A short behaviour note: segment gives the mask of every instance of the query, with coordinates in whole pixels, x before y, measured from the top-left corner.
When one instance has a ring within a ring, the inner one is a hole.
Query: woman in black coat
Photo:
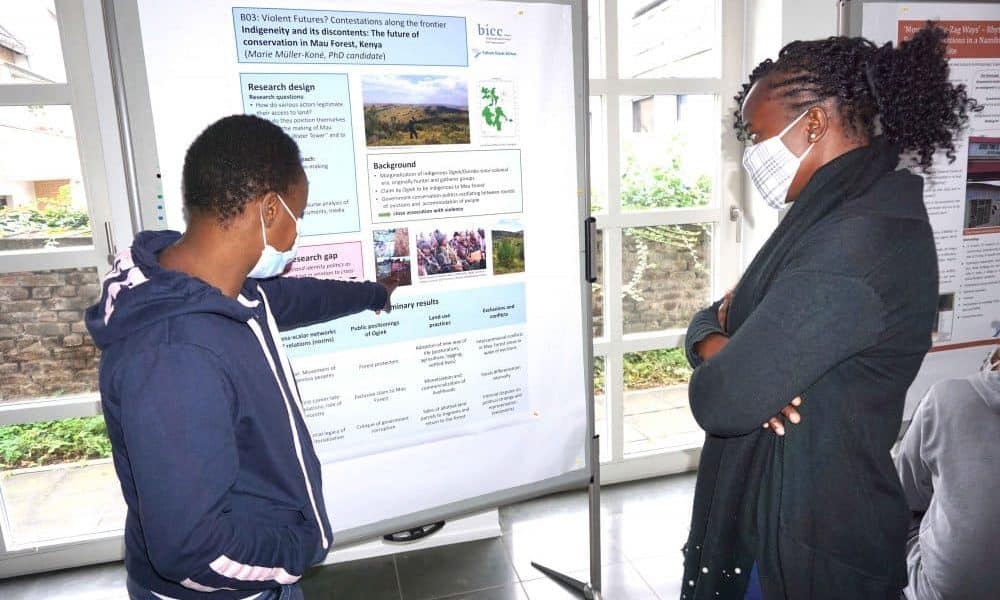
[[[906,580],[904,549],[909,515],[889,452],[899,433],[906,392],[929,348],[939,291],[935,240],[922,199],[923,179],[897,167],[901,151],[926,170],[939,149],[953,159],[957,133],[976,104],[948,80],[943,30],[929,25],[908,43],[879,47],[862,38],[840,38],[788,44],[776,59],[757,66],[740,95],[736,126],[741,139],[750,141],[743,161],[752,181],[770,206],[791,208],[729,296],[694,317],[685,342],[694,371],[689,390],[692,413],[707,435],[700,462],[681,596],[683,600],[759,598],[803,600],[897,600]]]

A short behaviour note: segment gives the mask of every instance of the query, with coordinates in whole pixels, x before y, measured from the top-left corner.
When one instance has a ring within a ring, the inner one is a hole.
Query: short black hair
[[[946,49],[947,32],[931,21],[913,37],[894,48],[890,42],[880,47],[866,38],[832,37],[824,40],[792,42],[782,49],[776,61],[767,60],[757,66],[736,98],[738,104],[735,126],[741,141],[747,138],[746,124],[742,117],[742,105],[753,84],[766,78],[769,92],[777,95],[790,113],[799,114],[825,100],[834,98],[847,133],[868,139],[875,135],[879,124],[883,135],[903,152],[914,153],[916,163],[925,170],[931,166],[934,152],[943,149],[950,160],[955,160],[955,135],[968,122],[968,112],[982,110],[975,99],[968,98],[965,85],[955,85],[950,80]]]
[[[270,192],[284,193],[304,173],[299,148],[295,141],[278,126],[267,120],[252,115],[234,115],[218,120],[203,131],[187,149],[183,170],[182,190],[185,207],[190,215],[215,215],[221,224],[242,213],[247,202]]]

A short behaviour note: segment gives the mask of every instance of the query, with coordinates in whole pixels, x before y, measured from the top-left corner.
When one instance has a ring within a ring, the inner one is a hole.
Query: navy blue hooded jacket
[[[383,285],[299,278],[247,279],[237,300],[198,279],[159,267],[157,253],[178,240],[178,232],[141,232],[131,249],[120,254],[104,282],[101,300],[86,312],[87,327],[102,353],[99,378],[103,409],[113,449],[114,463],[128,508],[125,535],[127,572],[137,583],[166,597],[184,600],[210,597],[220,600],[247,598],[262,590],[296,582],[307,568],[324,559],[333,538],[323,501],[320,465],[303,418],[303,409],[289,364],[277,332],[385,306],[387,295]]]

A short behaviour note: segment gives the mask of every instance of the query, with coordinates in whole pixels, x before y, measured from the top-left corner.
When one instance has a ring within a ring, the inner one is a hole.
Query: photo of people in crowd
[[[416,240],[418,268],[418,277],[423,278],[431,278],[487,270],[486,233],[483,228],[446,229],[436,229],[432,232],[418,234]]]
[[[373,232],[376,269],[376,278],[379,283],[383,283],[392,276],[396,277],[399,286],[407,286],[412,284],[409,232],[408,228],[395,228],[397,229],[377,230]]]

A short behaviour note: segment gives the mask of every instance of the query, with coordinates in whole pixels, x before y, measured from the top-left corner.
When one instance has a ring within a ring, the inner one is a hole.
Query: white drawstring
[[[301,418],[305,421],[304,406],[299,395],[293,375],[293,371],[283,345],[280,340],[280,332],[276,322],[270,309],[268,298],[262,289],[258,285],[258,290],[264,302],[269,329],[275,344],[283,370],[286,376],[286,381],[299,409]]]
[[[251,318],[246,322],[254,333],[263,351],[277,383],[285,404],[292,433],[296,454],[305,482],[310,502],[319,527],[322,538],[323,548],[328,550],[329,544],[315,498],[311,483],[305,464],[300,440],[291,405],[285,392],[273,358],[268,348],[263,332],[255,319]],[[265,301],[265,309],[274,344],[281,355],[283,352],[280,338],[275,334],[276,327],[271,327],[273,320],[266,298],[262,290],[258,289]],[[286,366],[286,381],[296,400],[298,400],[298,396],[295,390],[294,381],[290,381]]]

